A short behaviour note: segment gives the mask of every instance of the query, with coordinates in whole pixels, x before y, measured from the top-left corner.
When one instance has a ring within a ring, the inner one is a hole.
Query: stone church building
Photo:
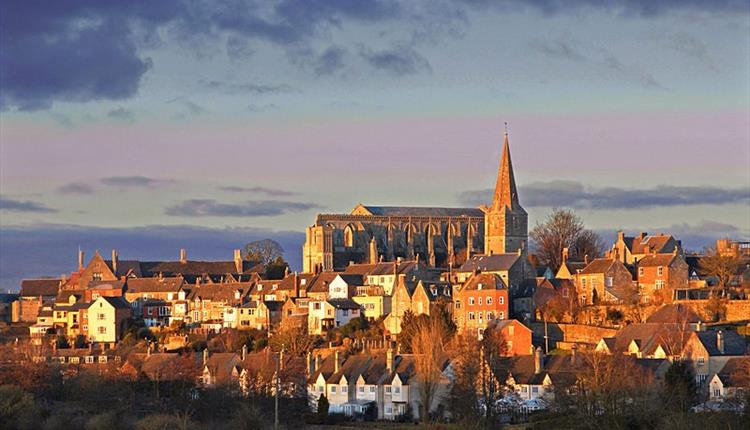
[[[435,267],[457,266],[476,253],[489,255],[521,252],[526,255],[528,231],[527,212],[520,206],[510,155],[507,132],[504,141],[501,161],[493,199],[490,205],[473,208],[407,207],[357,205],[350,214],[318,214],[314,224],[306,229],[306,240],[303,246],[303,271],[309,273],[344,269],[350,263],[368,263],[418,258]]]

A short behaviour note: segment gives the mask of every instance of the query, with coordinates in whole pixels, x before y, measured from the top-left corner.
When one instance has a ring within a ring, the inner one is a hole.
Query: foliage
[[[35,406],[33,396],[23,390],[19,387],[11,385],[2,385],[0,388],[0,422],[4,428],[13,429],[17,429],[25,428],[33,422],[35,411]]]
[[[268,264],[282,257],[284,252],[283,247],[277,242],[271,239],[265,239],[261,240],[255,241],[246,244],[244,247],[244,260],[248,261],[259,262],[263,264]]]
[[[61,334],[56,337],[55,343],[56,341],[56,347],[59,349],[66,349],[70,347],[68,340],[66,336],[62,334]]]
[[[691,367],[686,361],[675,361],[670,367],[665,375],[665,387],[666,401],[669,406],[681,411],[687,411],[697,402],[697,387],[695,381],[695,376]]]
[[[304,355],[312,349],[313,345],[313,337],[307,334],[306,332],[291,324],[282,323],[278,331],[271,336],[268,340],[268,344],[274,352],[278,352],[282,350],[292,356],[300,356]]]
[[[160,414],[156,414],[147,416],[136,423],[135,428],[137,430],[186,430],[192,427],[192,423],[186,416],[185,418],[174,415]]]
[[[699,260],[699,271],[703,276],[712,277],[716,280],[715,287],[721,291],[725,290],[730,284],[731,279],[735,275],[740,264],[740,260],[737,256],[722,255],[714,248],[710,248],[705,251],[706,255]]]
[[[265,269],[264,276],[265,279],[282,279],[286,275],[289,265],[282,257],[278,257],[265,265]]]
[[[243,404],[236,408],[236,409],[226,428],[228,430],[253,430],[267,428],[268,424],[258,405],[254,404]]]
[[[543,222],[536,224],[529,235],[535,246],[535,252],[541,263],[546,265],[556,272],[562,264],[562,253],[564,248],[569,248],[570,257],[577,257],[582,259],[586,254],[590,258],[596,258],[602,254],[604,246],[601,237],[591,230],[586,230],[581,219],[571,211],[555,208]]]
[[[623,312],[618,309],[614,308],[609,308],[606,312],[606,319],[614,323],[620,323],[624,318]]]
[[[329,402],[325,394],[321,394],[318,400],[317,405],[317,413],[320,418],[324,420],[327,416],[329,411]]]
[[[447,345],[456,333],[457,329],[456,323],[448,310],[441,306],[435,306],[434,311],[429,315],[424,314],[416,315],[408,309],[402,316],[401,332],[399,335],[399,340],[401,351],[405,353],[412,352],[412,339],[419,328],[425,325],[431,325],[433,320],[439,327],[438,333],[442,336],[438,341],[442,344]]]

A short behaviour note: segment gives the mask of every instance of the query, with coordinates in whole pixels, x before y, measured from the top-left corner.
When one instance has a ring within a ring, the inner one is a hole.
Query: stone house
[[[352,298],[362,309],[363,314],[369,321],[374,321],[391,313],[391,309],[392,297],[386,294],[381,286],[375,286],[365,285],[356,288],[355,294]]]
[[[714,374],[709,383],[709,396],[710,400],[742,399],[749,388],[748,384],[750,383],[750,356],[740,357],[730,358],[718,373]]]
[[[632,265],[636,260],[640,260],[644,257],[651,254],[670,254],[676,250],[679,255],[683,254],[681,242],[670,235],[661,234],[655,235],[648,235],[648,233],[642,232],[633,237],[625,236],[624,232],[618,230],[617,239],[613,246],[616,253],[616,258],[625,264]]]
[[[234,282],[232,283],[211,283],[195,285],[186,297],[186,301],[190,307],[189,314],[185,321],[191,323],[208,322],[221,322],[223,327],[236,327],[236,308],[247,301],[249,293],[254,286],[249,282]]]
[[[587,305],[603,302],[618,302],[630,300],[637,300],[637,290],[633,284],[632,274],[622,262],[614,258],[597,258],[592,261],[583,269],[572,276],[576,284],[579,303]]]
[[[236,327],[241,330],[257,329],[258,330],[270,330],[282,322],[282,310],[283,302],[275,301],[262,301],[252,300],[239,305],[235,308],[236,318]]]
[[[748,351],[748,346],[743,336],[734,331],[712,330],[696,331],[691,333],[681,352],[681,358],[688,361],[693,368],[696,380],[700,384],[706,384],[713,375],[720,372],[730,359],[746,355]]]
[[[142,303],[149,300],[159,300],[170,303],[177,301],[186,299],[185,280],[181,277],[157,277],[151,278],[128,278],[125,292],[123,296],[131,305],[135,316],[142,316]]]
[[[359,304],[350,299],[342,298],[336,298],[325,300],[310,300],[308,314],[308,333],[312,335],[321,335],[331,329],[339,327],[346,324],[353,319],[359,318],[361,309]]]
[[[506,356],[511,356],[532,355],[534,350],[532,342],[532,330],[517,320],[514,319],[510,320],[495,320],[489,324],[486,330],[490,331],[499,330],[505,342],[505,349],[501,355]]]
[[[44,302],[54,300],[60,289],[61,279],[24,279],[21,283],[18,302],[18,320],[22,322],[36,322],[38,314]]]
[[[94,343],[105,343],[114,344],[120,339],[122,334],[126,328],[125,324],[132,314],[130,305],[121,297],[104,297],[102,296],[91,303],[88,309],[88,326],[89,340]]]

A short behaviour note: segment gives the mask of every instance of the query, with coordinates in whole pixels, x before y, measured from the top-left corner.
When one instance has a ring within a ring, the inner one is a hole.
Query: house
[[[614,337],[600,339],[595,348],[596,352],[611,354],[619,353],[626,354],[639,358],[674,359],[680,357],[682,351],[692,332],[689,325],[678,323],[634,323],[621,328]]]
[[[336,298],[325,300],[317,300],[311,299],[309,303],[308,318],[308,333],[312,335],[320,335],[331,329],[344,325],[353,319],[359,318],[361,309],[359,304],[350,299],[344,298]]]
[[[509,292],[504,280],[497,273],[479,273],[468,279],[454,297],[454,317],[460,332],[469,333],[475,333],[480,339],[489,322],[496,320],[503,320],[509,318]]]
[[[526,280],[535,278],[536,272],[520,251],[516,253],[512,253],[488,255],[475,255],[464,263],[456,272],[456,280],[460,283],[464,283],[478,272],[498,275],[506,286],[509,292],[510,296],[515,297],[522,289]]]
[[[571,260],[569,256],[569,249],[567,248],[563,248],[561,264],[557,272],[554,277],[558,279],[573,279],[573,275],[586,267],[589,263],[589,259],[588,255],[583,256],[583,260]]]
[[[60,287],[61,279],[44,279],[25,279],[21,281],[21,285],[19,293],[18,320],[22,322],[36,322],[38,314],[44,302],[53,300],[58,294]]]
[[[154,328],[168,327],[171,323],[172,308],[172,304],[166,301],[159,299],[148,299],[140,302],[143,321],[147,327]]]
[[[207,387],[222,386],[238,386],[242,369],[241,364],[241,357],[234,352],[209,354],[206,348],[203,352],[203,364],[201,376],[201,381],[203,385]]]
[[[132,306],[135,316],[142,316],[142,302],[149,300],[159,300],[170,303],[174,301],[185,300],[186,296],[185,285],[185,280],[181,277],[166,277],[159,276],[152,278],[131,278],[127,279],[124,297]]]
[[[293,298],[295,297],[289,297],[283,302],[281,313],[282,324],[286,327],[297,327],[304,330],[306,333],[307,329],[307,323],[309,308],[309,303],[310,299],[303,297]]]
[[[425,263],[418,260],[406,260],[399,258],[392,262],[380,262],[372,264],[350,264],[344,269],[344,273],[349,274],[356,274],[364,276],[366,285],[373,286],[378,286],[382,288],[386,295],[391,296],[395,287],[400,279],[421,280],[430,280],[435,279],[436,274],[435,270],[429,268]]]
[[[18,322],[13,320],[13,303],[18,303],[19,295],[12,293],[0,293],[0,321],[7,322]]]
[[[613,244],[613,248],[616,252],[616,256],[622,263],[632,265],[636,260],[640,261],[643,257],[653,254],[669,254],[676,250],[677,254],[682,255],[682,251],[681,242],[670,235],[661,234],[655,235],[648,235],[648,233],[642,232],[633,237],[625,236],[624,232],[618,230],[616,242]]]
[[[190,291],[186,298],[190,308],[186,319],[187,323],[210,322],[219,322],[225,327],[236,327],[236,308],[246,301],[247,297],[253,286],[251,282],[233,282],[231,283],[218,283],[196,284]]]
[[[570,279],[552,278],[554,279],[544,279],[538,280],[532,299],[533,307],[536,311],[536,317],[540,319],[548,318],[552,316],[559,321],[563,318],[562,312],[569,312],[577,303],[577,293],[575,283]]]
[[[714,374],[709,383],[709,396],[711,400],[738,399],[743,399],[745,394],[750,388],[750,356],[730,358],[718,373]]]
[[[696,331],[691,333],[681,352],[681,358],[688,361],[692,365],[697,382],[702,385],[708,381],[709,376],[720,372],[730,359],[744,356],[748,351],[748,346],[743,336],[734,331],[712,330]]]
[[[273,301],[261,301],[251,300],[233,309],[236,314],[236,327],[241,330],[255,329],[260,330],[269,330],[277,326],[282,320],[282,308],[285,302]]]
[[[583,305],[597,304],[601,302],[626,302],[630,300],[637,300],[637,290],[633,284],[632,275],[622,262],[614,258],[598,258],[593,260],[583,269],[572,276],[576,284],[579,302]]]
[[[132,315],[131,308],[128,302],[121,297],[106,297],[102,296],[91,303],[87,310],[88,318],[88,336],[90,341],[94,343],[108,343],[113,344],[117,342],[126,328],[127,319]]]
[[[365,285],[356,288],[355,294],[352,298],[362,309],[363,314],[369,321],[374,321],[391,313],[392,297],[385,294],[383,287],[377,286]]]
[[[408,311],[413,313],[412,306],[412,295],[415,290],[417,285],[415,281],[407,278],[398,278],[398,282],[394,289],[391,298],[391,311],[384,321],[385,328],[392,334],[399,334],[401,331],[401,326],[404,314]]]
[[[83,295],[83,301],[88,302],[95,301],[99,296],[116,297],[123,296],[126,288],[126,280],[117,280],[115,281],[91,281],[86,289],[82,291]]]
[[[672,253],[647,255],[640,259],[636,260],[634,264],[639,291],[641,299],[644,303],[669,303],[673,300],[674,290],[688,288],[688,266],[683,257],[675,249]]]
[[[501,355],[506,356],[511,356],[532,355],[534,350],[532,343],[532,330],[517,320],[512,319],[510,320],[495,320],[489,323],[486,330],[489,331],[499,331],[505,343],[505,349],[501,351]]]
[[[398,355],[391,348],[385,352],[377,352],[373,354],[358,354],[344,358],[342,353],[335,352],[322,360],[317,361],[308,380],[308,390],[311,394],[311,402],[314,406],[321,394],[325,394],[329,402],[329,413],[343,413],[351,416],[364,413],[370,404],[377,404],[378,419],[394,420],[410,411],[415,419],[419,419],[420,407],[419,381],[417,376],[415,356],[411,354]],[[448,376],[451,372],[448,360],[443,358],[439,366],[442,372],[437,392],[430,407],[430,411],[435,411],[449,389],[450,380]]]

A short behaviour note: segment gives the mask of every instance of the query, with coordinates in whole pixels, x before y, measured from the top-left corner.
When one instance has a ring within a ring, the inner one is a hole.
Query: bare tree
[[[492,429],[496,424],[496,411],[495,407],[497,402],[502,396],[502,388],[507,375],[507,369],[504,362],[501,358],[507,351],[507,344],[502,334],[501,330],[491,327],[486,330],[480,343],[482,361],[480,371],[480,386],[484,405],[485,419],[485,425]]]
[[[699,260],[699,270],[702,275],[715,278],[716,282],[715,288],[723,293],[729,286],[732,279],[735,276],[740,265],[740,261],[738,257],[729,255],[722,255],[714,248],[708,248],[705,252],[706,255]]]
[[[244,259],[248,261],[257,261],[266,264],[272,263],[279,258],[283,257],[284,249],[279,243],[271,239],[265,239],[251,242],[245,245],[244,250]]]
[[[431,422],[430,411],[439,389],[443,376],[442,374],[446,357],[444,351],[443,339],[446,339],[445,328],[437,318],[418,319],[411,340],[411,348],[414,355],[416,375],[420,397],[420,416],[425,424]]]
[[[454,378],[450,394],[450,408],[452,415],[461,428],[480,428],[479,398],[480,390],[480,372],[482,367],[481,358],[477,352],[481,349],[478,339],[474,336],[462,335],[456,337],[452,343],[451,353]]]
[[[537,223],[529,235],[535,246],[535,252],[540,261],[550,267],[553,271],[557,271],[562,263],[562,253],[564,248],[568,248],[571,252],[571,256],[583,257],[585,254],[592,258],[600,256],[604,246],[601,238],[594,231],[586,230],[581,219],[571,211],[555,208],[542,223]]]

